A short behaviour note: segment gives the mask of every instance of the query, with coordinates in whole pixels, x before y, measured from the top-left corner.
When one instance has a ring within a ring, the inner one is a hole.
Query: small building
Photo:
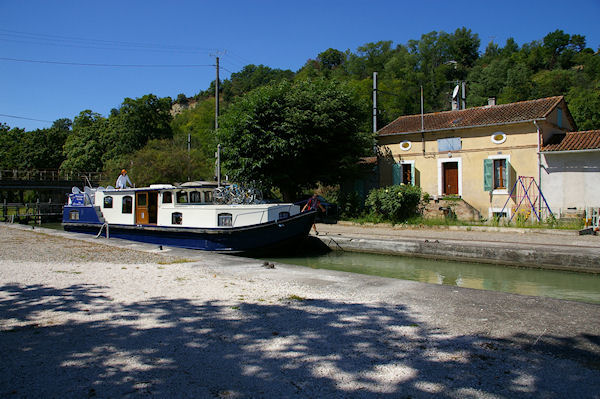
[[[520,175],[530,182],[540,183],[542,171],[541,149],[555,137],[577,129],[563,97],[559,96],[496,106],[494,98],[485,106],[435,113],[401,116],[378,131],[377,139],[380,151],[379,169],[381,186],[396,184],[411,184],[420,186],[422,190],[434,198],[459,197],[479,211],[482,217],[505,216],[510,217],[517,207],[519,197],[510,193]],[[545,195],[546,191],[542,183],[541,190]]]
[[[555,134],[541,149],[541,179],[544,195],[554,213],[562,214],[575,212],[582,213],[587,208],[600,208],[600,129],[592,131],[570,132],[563,134]]]

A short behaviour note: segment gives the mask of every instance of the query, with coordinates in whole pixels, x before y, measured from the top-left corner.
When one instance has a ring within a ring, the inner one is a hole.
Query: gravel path
[[[427,284],[284,265],[266,268],[256,260],[192,251],[166,249],[160,253],[153,246],[132,246],[117,240],[102,241],[66,239],[65,234],[0,225],[0,397],[19,398],[145,397],[244,398],[330,398],[531,398],[600,398],[600,306],[587,304]]]

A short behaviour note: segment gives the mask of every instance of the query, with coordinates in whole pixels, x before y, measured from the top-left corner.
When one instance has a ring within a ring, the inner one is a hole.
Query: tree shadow
[[[521,334],[503,340],[473,335],[451,336],[443,330],[419,324],[405,307],[382,304],[363,304],[289,297],[275,303],[222,302],[156,298],[131,304],[115,303],[101,286],[79,285],[59,289],[38,285],[4,285],[0,292],[0,355],[2,359],[0,378],[0,397],[344,397],[379,398],[418,397],[557,397],[597,397],[600,387],[598,350],[582,349],[581,341],[598,349],[600,337],[595,335],[569,338],[551,336],[537,337]]]

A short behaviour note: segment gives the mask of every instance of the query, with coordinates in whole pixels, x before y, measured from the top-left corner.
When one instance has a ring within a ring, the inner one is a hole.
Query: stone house
[[[486,218],[501,214],[510,217],[520,201],[515,191],[511,196],[512,189],[520,176],[538,184],[544,171],[541,148],[577,128],[562,96],[513,103],[497,105],[493,99],[485,106],[435,113],[401,116],[377,132],[377,139],[380,152],[379,165],[380,186],[395,184],[414,184],[434,198],[459,197]],[[546,190],[542,181],[541,190],[546,196]],[[555,189],[552,184],[549,189]]]

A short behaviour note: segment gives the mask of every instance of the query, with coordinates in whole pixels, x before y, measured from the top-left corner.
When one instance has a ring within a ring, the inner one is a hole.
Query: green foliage
[[[121,169],[126,168],[130,178],[136,186],[146,186],[150,184],[184,182],[190,180],[204,180],[212,177],[212,165],[207,165],[203,156],[199,150],[195,149],[188,154],[186,147],[179,145],[172,140],[150,140],[145,147],[132,154],[111,159],[106,164],[104,168],[106,175],[111,177],[104,184],[114,185]]]
[[[289,70],[273,69],[263,65],[255,65],[251,64],[245,66],[240,72],[232,73],[230,79],[224,81],[221,85],[224,97],[226,101],[231,101],[235,98],[251,91],[256,88],[269,84],[285,80],[289,80],[293,79],[294,73]],[[215,92],[214,81],[208,91],[210,94]]]
[[[171,138],[172,134],[170,123],[172,119],[170,112],[171,98],[159,98],[152,93],[136,99],[126,98],[118,110],[110,115],[107,128],[103,132],[101,141],[105,149],[102,159],[103,162],[123,154],[131,153],[143,147],[149,140]]]
[[[221,117],[218,138],[223,146],[223,165],[231,179],[244,183],[253,183],[266,191],[274,187],[280,190],[286,200],[292,199],[296,194],[321,182],[325,184],[337,183],[354,168],[359,157],[368,152],[373,143],[371,136],[359,132],[359,123],[365,108],[353,98],[348,86],[337,82],[318,79],[292,83],[287,81],[259,88],[234,102]]]
[[[418,209],[421,199],[421,190],[419,187],[410,185],[396,185],[383,188],[371,190],[368,195],[364,205],[369,209],[370,213],[392,222],[396,223],[417,215]]]
[[[89,110],[84,110],[78,116],[74,118],[72,132],[68,137],[64,145],[64,153],[65,159],[60,168],[67,171],[102,171],[102,158],[105,147],[102,141],[102,137],[108,126],[108,120],[100,115]]]

